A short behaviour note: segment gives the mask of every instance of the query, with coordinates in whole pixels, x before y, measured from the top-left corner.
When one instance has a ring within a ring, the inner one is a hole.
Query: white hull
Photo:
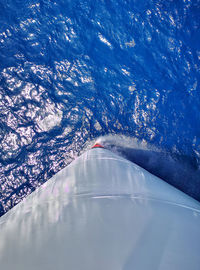
[[[159,179],[138,166],[104,149],[96,148],[85,153],[56,175],[6,214],[0,218],[0,269],[5,270],[67,270],[122,270],[154,270],[158,269],[167,270],[200,270],[200,203]]]

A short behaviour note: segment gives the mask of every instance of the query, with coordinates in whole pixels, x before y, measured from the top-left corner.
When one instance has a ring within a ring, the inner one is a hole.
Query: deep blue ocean
[[[65,166],[97,140],[103,142],[107,147],[119,152],[134,162],[150,164],[149,170],[168,181],[200,201],[200,0],[157,0],[99,0],[0,0],[0,215],[2,215]]]

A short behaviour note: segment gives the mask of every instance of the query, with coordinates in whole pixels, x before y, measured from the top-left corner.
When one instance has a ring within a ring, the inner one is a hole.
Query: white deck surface
[[[134,164],[104,149],[91,149],[53,177],[44,185],[11,210],[0,219],[0,269],[5,270],[129,270],[200,270],[200,203],[196,201]]]

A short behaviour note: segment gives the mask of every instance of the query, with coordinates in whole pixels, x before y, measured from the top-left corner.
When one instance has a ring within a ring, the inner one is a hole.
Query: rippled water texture
[[[199,68],[200,56],[200,1],[163,1],[143,0],[134,1],[106,0],[102,1],[64,0],[42,0],[38,1],[0,0],[0,7],[0,184],[0,208],[1,215],[71,161],[92,140],[100,136],[110,134],[122,134],[150,144],[172,155],[186,156],[185,160],[192,160],[192,166],[199,176],[200,134],[200,91],[199,84],[200,72]],[[196,198],[200,200],[200,185],[192,188]]]

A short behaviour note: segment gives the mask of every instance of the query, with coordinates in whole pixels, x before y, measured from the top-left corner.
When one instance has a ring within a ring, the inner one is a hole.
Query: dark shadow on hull
[[[110,144],[104,147],[122,156],[132,162],[133,162],[151,173],[184,192],[195,199],[200,201],[200,170],[197,163],[196,159],[191,157],[178,155],[174,155],[172,156],[167,153],[151,150],[136,149],[129,147],[118,146]]]

